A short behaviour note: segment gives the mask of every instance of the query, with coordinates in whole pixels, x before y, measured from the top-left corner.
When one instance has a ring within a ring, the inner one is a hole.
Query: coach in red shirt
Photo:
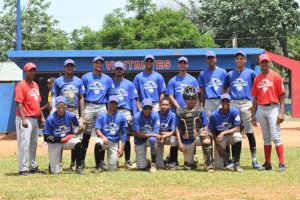
[[[38,85],[33,81],[36,71],[36,65],[33,63],[27,63],[24,67],[25,75],[25,79],[18,83],[15,89],[15,101],[17,105],[16,118],[16,127],[18,146],[18,165],[19,175],[26,176],[30,173],[45,173],[38,168],[38,165],[35,160],[36,158],[36,153],[38,137],[37,131],[38,129],[38,118],[40,118],[43,124],[45,120],[42,114],[40,107],[40,103],[41,99]],[[29,152],[29,172],[27,165],[27,158]]]
[[[258,170],[272,170],[271,160],[272,140],[275,145],[276,150],[279,160],[279,166],[278,171],[284,171],[286,170],[284,158],[284,151],[283,146],[280,135],[280,125],[284,120],[285,94],[282,77],[276,72],[271,69],[272,63],[269,56],[267,54],[263,54],[259,56],[259,63],[261,67],[261,73],[255,78],[252,89],[251,94],[254,98],[253,100],[252,123],[255,127],[257,125],[257,121],[255,116],[256,110],[259,114],[259,120],[263,136],[264,145],[265,161],[264,165]]]

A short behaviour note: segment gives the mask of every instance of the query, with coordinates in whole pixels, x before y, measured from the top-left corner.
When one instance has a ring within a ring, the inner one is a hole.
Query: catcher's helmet
[[[197,95],[196,90],[193,86],[188,86],[184,88],[183,95],[183,99],[185,100],[191,98],[196,100],[197,99]]]

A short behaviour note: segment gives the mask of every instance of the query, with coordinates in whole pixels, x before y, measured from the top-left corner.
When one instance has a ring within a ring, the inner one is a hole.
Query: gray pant
[[[163,144],[159,143],[158,142],[157,158],[156,163],[158,168],[162,168],[166,167],[164,165],[163,157],[164,151],[164,145],[178,146],[177,145],[177,141],[176,136],[171,136],[169,137],[164,139],[164,143]]]
[[[220,106],[221,105],[220,102],[222,100],[218,99],[205,99],[205,103],[204,108],[207,118],[209,119],[213,111],[217,110]]]
[[[104,145],[103,140],[100,138],[96,138],[96,143],[100,143],[102,147],[102,150],[107,150],[108,168],[109,171],[115,171],[117,169],[118,153],[118,143],[116,143],[109,141],[109,143],[108,145]]]
[[[277,119],[279,114],[279,105],[275,105],[267,106],[258,105],[258,116],[259,116],[258,120],[259,120],[263,136],[264,145],[271,145],[273,140],[275,146],[282,144],[281,138],[280,135],[280,124],[277,123]]]
[[[107,110],[106,108],[106,104],[101,104],[97,105],[97,104],[86,103],[85,105],[84,114],[85,112],[86,128],[85,133],[91,134],[93,128],[95,128],[95,123],[98,116],[101,112],[105,112]]]
[[[231,105],[232,106],[236,107],[239,110],[242,121],[244,126],[245,132],[246,133],[253,133],[253,127],[251,121],[251,112],[250,108],[252,107],[252,102],[249,100],[232,100]]]
[[[137,166],[139,169],[143,169],[147,167],[148,166],[147,157],[147,147],[151,146],[150,147],[151,155],[157,155],[157,139],[155,137],[152,137],[147,139],[147,140],[148,141],[143,144],[139,145],[135,145],[136,157],[136,162]]]
[[[196,137],[194,141],[192,143],[188,144],[184,144],[185,150],[183,153],[184,158],[184,162],[191,164],[194,164],[194,156],[196,152],[195,151],[195,147],[197,146],[201,146],[202,144],[201,145],[201,140],[199,136],[197,137]]]
[[[38,122],[36,118],[26,117],[26,120],[28,124],[28,128],[23,128],[22,123],[21,117],[17,116],[16,117],[16,122],[15,120],[17,137],[18,147],[18,170],[21,171],[28,171],[27,162],[27,157],[29,152],[29,166],[31,170],[37,167],[38,165],[35,160],[36,160],[36,153],[38,138],[37,129],[38,131]]]

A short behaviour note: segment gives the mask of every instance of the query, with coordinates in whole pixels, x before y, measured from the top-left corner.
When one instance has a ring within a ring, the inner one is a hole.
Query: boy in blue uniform
[[[109,171],[115,171],[117,168],[118,157],[120,157],[123,155],[124,147],[127,137],[127,132],[126,130],[127,126],[127,122],[125,116],[117,110],[118,106],[118,97],[113,95],[109,97],[108,104],[108,111],[100,113],[97,119],[95,129],[96,127],[96,135],[98,136],[96,140],[95,149],[96,173],[99,173],[102,169],[100,168],[100,164],[101,160],[99,158],[99,152],[104,151],[102,150],[107,150],[108,168]],[[121,143],[118,142],[121,140]]]

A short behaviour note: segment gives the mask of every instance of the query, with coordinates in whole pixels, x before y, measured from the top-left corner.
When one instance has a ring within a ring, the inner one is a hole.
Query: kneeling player
[[[162,138],[158,142],[157,162],[156,163],[158,168],[164,168],[165,164],[163,160],[164,147],[165,143],[166,145],[177,146],[176,137],[174,134],[176,127],[176,114],[171,111],[170,110],[170,100],[167,98],[165,98],[160,101],[160,109],[159,113],[160,121],[160,133]],[[172,155],[172,151],[171,150],[170,159],[170,163],[168,167],[175,170],[177,169],[177,165],[176,160],[177,156]]]
[[[76,173],[83,174],[82,161],[82,147],[80,139],[75,137],[81,133],[77,119],[75,114],[68,111],[66,111],[67,106],[66,105],[66,98],[63,96],[59,96],[55,98],[56,111],[47,118],[43,132],[44,136],[44,140],[48,143],[48,151],[50,163],[50,173],[57,174],[62,172],[61,159],[62,154],[62,150],[75,150],[76,168]]]
[[[160,122],[159,117],[157,112],[152,111],[153,106],[151,100],[146,98],[142,102],[142,110],[134,115],[133,123],[134,139],[136,155],[136,162],[138,169],[144,170],[148,169],[149,165],[146,156],[147,150],[147,146],[150,146],[151,150],[151,165],[150,172],[155,172],[156,170],[157,145],[158,141],[163,137],[159,134]]]
[[[233,163],[232,167],[230,163],[226,168],[237,171],[237,172],[241,172],[244,170],[240,167],[239,160],[240,160],[242,136],[240,132],[240,126],[241,122],[239,112],[235,107],[230,107],[230,103],[231,99],[230,95],[224,93],[221,97],[221,108],[213,112],[210,118],[209,127],[214,137],[215,143],[215,151],[214,155],[215,159],[215,164],[216,168],[223,168],[227,163],[227,159],[229,156],[224,153],[227,146],[232,144]]]
[[[101,160],[101,151],[107,150],[108,164],[108,171],[115,171],[117,168],[118,157],[120,157],[123,155],[124,147],[127,137],[127,122],[125,116],[118,111],[117,112],[118,104],[118,97],[114,95],[109,97],[108,106],[108,111],[100,113],[97,119],[95,129],[96,127],[96,133],[98,137],[96,140],[95,149],[96,169],[95,173],[99,173],[101,170],[100,164]],[[123,141],[119,144],[120,139]]]
[[[189,170],[195,167],[194,157],[196,146],[202,145],[203,152],[205,164],[205,170],[209,172],[214,172],[214,163],[212,155],[212,136],[208,133],[207,128],[208,123],[207,118],[205,112],[200,110],[196,108],[197,95],[195,88],[191,86],[189,86],[184,89],[183,93],[183,97],[186,103],[186,107],[183,109],[177,109],[177,123],[176,133],[178,144],[179,150],[183,152],[184,156],[184,168]]]

